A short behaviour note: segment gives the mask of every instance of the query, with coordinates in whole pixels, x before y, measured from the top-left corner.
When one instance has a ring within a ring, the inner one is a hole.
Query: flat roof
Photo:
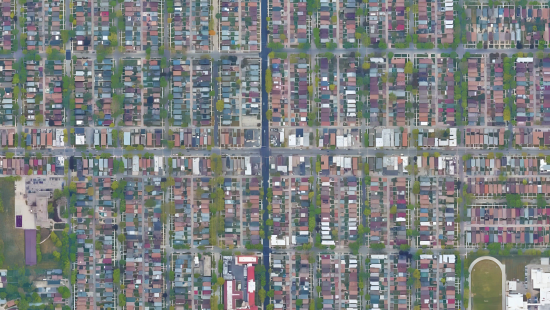
[[[247,264],[252,263],[250,264],[255,264],[258,262],[258,258],[257,256],[253,256],[249,255],[250,256],[246,256],[242,255],[244,256],[237,256],[237,263],[240,264]]]
[[[37,261],[37,257],[36,248],[37,244],[36,237],[36,230],[25,230],[25,257],[26,265],[31,266],[36,265]]]

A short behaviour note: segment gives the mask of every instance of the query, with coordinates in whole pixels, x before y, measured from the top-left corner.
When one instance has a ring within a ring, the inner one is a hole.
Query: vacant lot
[[[535,264],[539,264],[541,259],[528,256],[521,256],[515,255],[513,256],[505,257],[501,257],[497,258],[506,266],[506,274],[507,280],[512,280],[517,279],[521,281],[525,281],[525,266],[532,263]]]
[[[15,211],[14,202],[15,186],[13,181],[7,181],[0,178],[0,194],[4,208],[4,213],[0,215],[0,236],[4,243],[4,255],[5,259],[4,264],[4,268],[8,267],[23,266],[25,262],[24,237],[24,231],[21,229],[15,229]]]
[[[502,310],[502,274],[499,266],[494,262],[488,260],[484,260],[477,263],[472,271],[472,286],[471,293],[473,297],[473,310]]]

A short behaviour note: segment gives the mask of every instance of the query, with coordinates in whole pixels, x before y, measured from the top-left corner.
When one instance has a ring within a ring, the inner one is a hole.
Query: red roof
[[[251,310],[257,310],[257,306],[255,306],[255,291],[252,292],[251,293],[249,289],[248,294],[248,300],[249,306]],[[254,266],[249,266],[247,269],[247,280],[248,282],[253,281],[255,282],[255,275],[254,270],[255,270]]]

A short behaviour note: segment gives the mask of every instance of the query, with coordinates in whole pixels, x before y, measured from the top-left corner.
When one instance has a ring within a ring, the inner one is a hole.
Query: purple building
[[[26,265],[33,266],[31,265],[36,265],[37,261],[37,257],[36,248],[37,244],[36,235],[36,230],[25,230],[25,255]]]

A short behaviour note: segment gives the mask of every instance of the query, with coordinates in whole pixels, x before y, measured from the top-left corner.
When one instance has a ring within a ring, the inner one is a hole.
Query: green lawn
[[[502,310],[502,274],[499,266],[493,262],[488,260],[484,260],[477,263],[472,271],[472,286],[471,293],[473,297],[473,310]]]
[[[4,255],[5,259],[3,268],[9,267],[24,266],[25,262],[25,252],[24,231],[21,229],[15,229],[15,216],[14,203],[15,187],[14,182],[6,181],[0,178],[0,195],[3,202],[4,212],[0,216],[0,237],[3,241],[4,245]]]

